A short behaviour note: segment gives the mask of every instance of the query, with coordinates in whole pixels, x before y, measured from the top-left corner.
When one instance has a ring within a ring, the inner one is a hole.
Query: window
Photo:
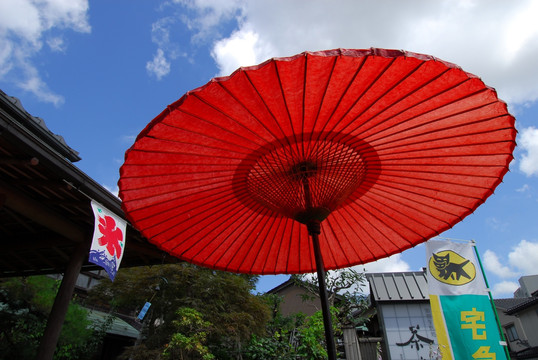
[[[509,341],[512,342],[518,340],[519,338],[517,331],[514,325],[512,324],[505,327],[505,328],[507,335]]]

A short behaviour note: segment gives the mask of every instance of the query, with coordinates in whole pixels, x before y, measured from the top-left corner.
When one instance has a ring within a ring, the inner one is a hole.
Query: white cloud
[[[494,285],[492,289],[493,294],[494,298],[498,298],[513,297],[513,293],[519,288],[519,284],[515,282],[511,281],[503,281]]]
[[[188,28],[194,32],[193,41],[205,41],[217,35],[221,24],[228,21],[238,15],[242,11],[244,0],[229,0],[225,1],[219,0],[174,0],[173,2],[182,6],[194,12],[192,16],[183,14],[179,17],[186,24]]]
[[[508,255],[509,264],[514,268],[518,269],[525,275],[533,275],[538,274],[538,242],[530,242],[526,240],[522,240]]]
[[[254,31],[241,31],[233,34],[227,39],[218,41],[213,48],[212,55],[217,62],[220,71],[220,75],[228,75],[237,69],[237,65],[244,66],[255,65],[263,61],[263,57],[259,54],[265,54],[262,56],[269,56],[270,52],[270,46],[262,44],[259,40],[259,36]]]
[[[532,17],[538,11],[536,2],[530,0],[508,3],[501,1],[477,0],[472,2],[448,0],[427,2],[416,0],[402,2],[386,0],[373,2],[349,0],[330,2],[321,0],[299,1],[275,0],[247,0],[231,2],[224,7],[218,0],[180,1],[199,11],[191,23],[198,28],[197,34],[203,33],[202,29],[215,29],[215,22],[230,18],[221,14],[236,14],[238,27],[232,34],[216,43],[213,52],[219,69],[233,69],[251,62],[253,57],[260,62],[270,57],[289,56],[307,50],[311,51],[333,48],[367,48],[371,47],[394,48],[430,54],[462,66],[465,70],[481,76],[487,84],[496,88],[503,99],[517,104],[538,100],[538,69],[533,62],[538,54],[538,23]],[[238,39],[253,39],[257,41],[242,42],[241,51],[230,57],[229,53],[217,51],[227,47],[226,42],[237,43]],[[267,56],[266,49],[271,49],[271,55]]]
[[[44,102],[52,103],[56,106],[63,104],[64,100],[63,96],[57,94],[50,90],[45,82],[41,78],[38,73],[38,71],[31,63],[27,62],[23,59],[19,59],[19,64],[23,70],[24,75],[22,79],[19,80],[18,86],[22,89],[29,92],[33,93],[38,99]]]
[[[520,170],[524,172],[528,176],[534,175],[538,175],[538,129],[532,126],[522,130],[519,135],[518,143],[521,149],[527,153],[523,154],[520,163]]]
[[[64,41],[62,37],[52,37],[46,40],[47,44],[52,51],[59,52],[64,52],[66,49]]]
[[[521,188],[516,189],[516,192],[525,193],[529,191],[530,190],[530,186],[527,184],[525,184],[520,187]]]
[[[33,63],[33,59],[42,48],[44,40],[53,51],[65,50],[64,44],[58,36],[50,37],[49,30],[54,29],[67,29],[86,33],[91,31],[88,19],[89,4],[87,0],[1,0],[0,8],[0,77],[5,78],[8,74],[12,74],[13,81],[24,90],[34,93],[40,100],[58,105],[63,102],[63,97],[53,92],[42,79]]]
[[[401,254],[396,254],[389,257],[359,266],[361,272],[363,268],[369,273],[388,272],[400,272],[409,271],[410,267],[408,263],[401,259]]]
[[[170,62],[166,58],[162,49],[157,49],[157,52],[154,57],[153,60],[146,63],[146,68],[149,73],[155,75],[159,80],[170,72]]]
[[[483,262],[485,269],[489,271],[502,278],[510,278],[518,275],[513,271],[507,266],[502,265],[497,255],[492,251],[487,249],[483,256]]]

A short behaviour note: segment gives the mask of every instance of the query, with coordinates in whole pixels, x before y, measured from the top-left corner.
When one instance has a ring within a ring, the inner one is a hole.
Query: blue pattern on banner
[[[104,268],[112,280],[114,280],[117,272],[116,265],[116,258],[114,257],[110,258],[106,255],[106,251],[104,249],[103,251],[91,250],[89,254],[89,261]]]

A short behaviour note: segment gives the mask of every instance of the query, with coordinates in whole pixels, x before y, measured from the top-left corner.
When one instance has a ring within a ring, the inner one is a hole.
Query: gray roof
[[[376,273],[366,274],[366,278],[370,284],[370,293],[373,300],[377,302],[390,301],[418,301],[429,300],[428,288],[426,274],[424,271],[416,271],[414,272],[380,273]]]
[[[101,311],[95,310],[91,310],[88,314],[88,318],[96,325],[100,325],[107,322],[110,317],[112,317],[112,320],[108,327],[106,332],[110,334],[119,335],[132,338],[137,338],[139,334],[138,330],[125,321],[118,317]]]
[[[503,298],[501,299],[494,299],[494,303],[496,307],[504,310],[507,310],[526,302],[529,299],[525,298]]]

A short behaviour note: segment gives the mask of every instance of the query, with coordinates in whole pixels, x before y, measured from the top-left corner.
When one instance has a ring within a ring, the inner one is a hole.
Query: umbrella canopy
[[[317,268],[313,246],[307,227],[321,223],[319,246],[325,270],[366,263],[404,251],[448,229],[474,211],[493,191],[507,171],[515,144],[514,118],[509,114],[505,103],[477,77],[462,70],[457,66],[426,55],[394,50],[375,49],[357,50],[337,49],[272,59],[256,66],[241,68],[228,77],[217,78],[185,95],[150,122],[126,154],[119,183],[123,207],[130,221],[155,245],[181,259],[207,267],[240,273],[267,274],[315,272]]]

